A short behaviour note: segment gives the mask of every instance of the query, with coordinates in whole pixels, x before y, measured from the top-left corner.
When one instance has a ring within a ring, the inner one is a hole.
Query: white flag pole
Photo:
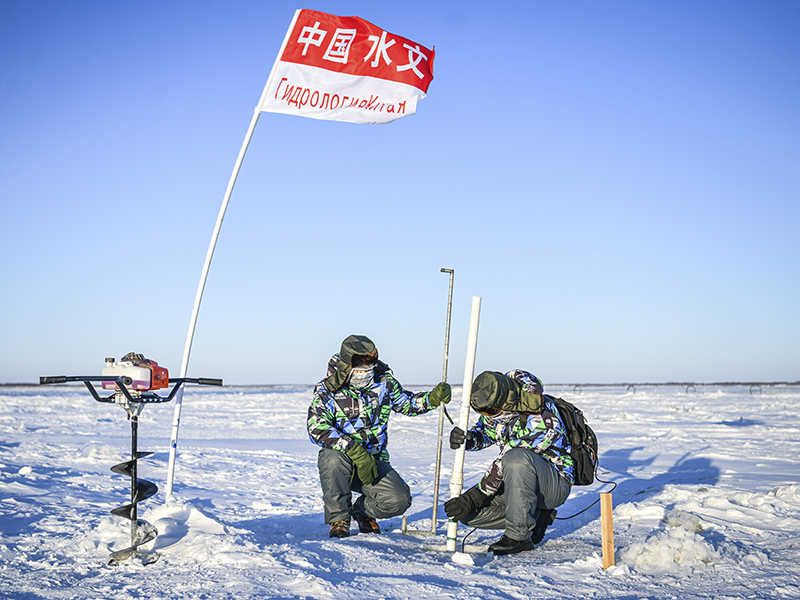
[[[195,299],[186,340],[179,378],[186,377],[194,334],[201,301],[208,273],[218,237],[231,195],[241,166],[263,106],[268,90],[271,85],[278,62],[288,42],[290,34],[301,10],[297,10],[284,39],[283,43],[253,115],[227,187],[212,235],[199,283]],[[173,485],[177,447],[178,434],[184,389],[181,387],[176,395],[171,437],[166,488],[165,493],[168,500],[173,495]]]
[[[192,344],[201,301],[210,265],[227,207],[238,173],[260,113],[257,108],[253,116],[230,179],[211,238],[195,299],[184,349],[183,358],[179,377],[186,377]],[[166,488],[165,492],[168,499],[172,495],[178,435],[184,387],[181,387],[176,395],[171,437]]]
[[[480,312],[481,297],[473,296],[472,301],[468,342],[461,407],[459,419],[459,428],[466,432],[469,428],[470,399],[477,346],[478,329]],[[455,460],[450,486],[451,498],[459,497],[463,487],[463,472],[466,444],[462,444],[456,451]],[[448,552],[456,551],[458,522],[449,520],[446,541],[446,548]]]

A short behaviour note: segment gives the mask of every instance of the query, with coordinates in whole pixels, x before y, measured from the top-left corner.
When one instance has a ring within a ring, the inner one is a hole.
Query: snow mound
[[[233,565],[240,564],[248,564],[252,562],[252,554],[258,550],[256,545],[243,539],[241,535],[246,532],[225,526],[202,512],[199,508],[187,501],[171,498],[164,504],[148,511],[143,518],[157,528],[159,533],[158,538],[142,548],[152,550],[164,555],[179,556],[184,560],[187,558],[199,562],[209,561],[213,563]]]
[[[155,507],[140,515],[142,519],[157,529],[158,535],[154,540],[140,547],[145,553],[155,553],[168,559],[178,557],[183,562],[204,562],[234,566],[252,565],[258,547],[243,536],[247,532],[228,527],[209,517],[188,501],[169,499],[166,504]],[[130,522],[113,516],[104,516],[98,524],[75,544],[70,544],[65,540],[63,550],[66,555],[76,556],[87,553],[99,558],[104,558],[110,553],[130,546]],[[258,560],[263,564],[266,557],[261,551]]]
[[[120,454],[118,450],[107,444],[101,443],[89,443],[81,452],[80,458],[82,462],[98,460],[97,459],[105,461],[106,459],[119,460],[120,458]]]
[[[472,556],[466,553],[454,552],[452,556],[452,561],[457,564],[465,566],[474,566],[475,564],[474,560]]]
[[[652,535],[644,542],[635,543],[620,551],[618,555],[618,562],[640,571],[647,572],[680,571],[706,566],[721,559],[714,547],[697,534],[683,527],[674,526],[666,531]]]
[[[688,511],[682,510],[672,510],[665,515],[662,520],[670,527],[682,527],[687,530],[696,533],[704,531],[706,527],[698,516]]]
[[[658,505],[648,506],[640,506],[633,503],[623,503],[614,508],[613,512],[615,519],[629,519],[633,520],[656,519],[660,520],[664,518],[665,512],[663,506]]]
[[[97,526],[80,539],[74,547],[65,545],[65,555],[79,556],[88,553],[100,559],[104,558],[113,551],[121,549],[129,545],[130,539],[130,522],[117,517],[103,516]]]
[[[174,538],[199,535],[204,534],[213,535],[226,533],[225,526],[204,514],[197,508],[190,503],[182,500],[170,499],[164,504],[153,508],[146,513],[146,519],[159,528],[160,536]]]

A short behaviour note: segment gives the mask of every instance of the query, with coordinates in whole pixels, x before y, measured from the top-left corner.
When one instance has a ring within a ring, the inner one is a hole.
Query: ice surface
[[[173,406],[148,405],[139,420],[139,449],[155,453],[139,462],[140,476],[157,483],[162,491],[139,505],[140,517],[157,527],[160,535],[142,549],[160,554],[159,561],[146,567],[133,562],[107,567],[108,554],[130,544],[130,523],[108,513],[126,502],[129,480],[108,470],[130,452],[130,426],[122,408],[95,402],[78,386],[0,387],[0,598],[30,599],[325,598],[335,599],[422,598],[506,599],[515,598],[800,598],[800,388],[762,385],[762,394],[751,395],[747,387],[698,387],[688,394],[684,387],[637,386],[635,392],[621,388],[549,389],[583,408],[600,441],[602,478],[619,484],[613,492],[616,566],[602,569],[599,505],[573,518],[557,520],[534,551],[496,558],[485,550],[503,531],[475,531],[461,544],[467,529],[459,528],[459,553],[446,553],[444,512],[440,505],[438,536],[402,535],[400,518],[380,522],[385,534],[332,540],[326,534],[316,467],[317,448],[308,440],[304,426],[311,388],[188,388],[184,399],[174,499],[163,495]],[[430,530],[438,415],[413,418],[392,415],[390,450],[393,464],[413,489],[414,503],[408,513],[410,529]],[[574,490],[558,517],[570,517],[589,505],[612,486],[599,484]],[[467,452],[465,486],[476,482],[497,451]],[[446,499],[453,457],[445,443],[439,501]],[[461,393],[456,387],[453,406],[457,406]]]

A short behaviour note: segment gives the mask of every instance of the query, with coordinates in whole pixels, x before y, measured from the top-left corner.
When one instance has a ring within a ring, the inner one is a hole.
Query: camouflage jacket
[[[325,388],[324,380],[315,386],[307,420],[307,428],[311,441],[324,448],[331,448],[346,452],[356,444],[360,444],[378,459],[389,462],[389,454],[387,450],[389,417],[392,411],[409,416],[416,416],[432,410],[428,398],[430,392],[409,393],[404,389],[388,370],[376,376],[376,381],[369,390],[354,390],[346,385],[333,395]],[[332,362],[338,357],[334,355]]]
[[[481,491],[490,496],[497,493],[502,483],[502,457],[510,448],[521,447],[531,449],[551,462],[557,469],[560,475],[572,483],[574,479],[573,474],[573,462],[570,455],[571,446],[557,408],[552,402],[545,399],[543,411],[537,414],[502,413],[495,417],[480,416],[479,420],[471,430],[474,443],[470,450],[480,450],[493,444],[500,445],[501,454],[492,464],[478,484]],[[527,391],[542,394],[543,388],[540,380],[528,372],[520,370],[509,371],[506,375],[515,379]]]

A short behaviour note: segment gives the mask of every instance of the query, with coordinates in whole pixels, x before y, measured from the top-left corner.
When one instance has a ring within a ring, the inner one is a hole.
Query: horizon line
[[[726,381],[722,382],[680,381],[671,381],[669,382],[629,382],[607,383],[547,383],[545,387],[615,387],[650,386],[654,387],[665,386],[695,386],[700,385],[711,386],[762,385],[796,385],[800,386],[800,381]],[[279,383],[247,384],[223,384],[223,387],[287,387],[291,386],[314,387],[318,383]],[[38,387],[43,384],[32,382],[10,382],[6,383],[0,383],[0,387]],[[429,386],[433,384],[409,384],[405,387]],[[450,383],[451,387],[463,387],[463,383]],[[80,382],[75,383],[70,382],[61,385],[81,386]]]

